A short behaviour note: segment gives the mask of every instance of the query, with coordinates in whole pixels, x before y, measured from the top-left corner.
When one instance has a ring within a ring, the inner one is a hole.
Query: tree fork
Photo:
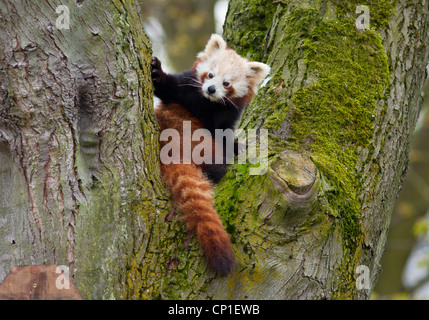
[[[238,263],[236,274],[220,278],[208,270],[203,254],[194,237],[187,234],[178,214],[170,216],[171,205],[160,177],[158,161],[158,129],[153,112],[150,76],[151,45],[141,29],[137,11],[130,1],[65,1],[70,10],[70,30],[55,28],[57,2],[50,0],[22,3],[3,0],[0,4],[0,182],[1,244],[0,278],[4,278],[14,265],[35,264],[65,264],[71,267],[76,285],[85,298],[180,299],[206,298],[297,299],[368,298],[371,291],[356,289],[356,268],[363,264],[370,270],[371,288],[375,285],[393,204],[406,170],[410,139],[418,116],[429,49],[424,37],[428,31],[427,13],[420,3],[410,6],[407,1],[384,2],[369,5],[371,18],[370,29],[365,31],[356,29],[356,1],[265,1],[231,0],[225,25],[225,39],[244,57],[269,63],[272,68],[271,77],[244,114],[240,125],[242,129],[268,129],[269,135],[268,172],[262,175],[249,175],[251,164],[233,164],[216,191],[216,206],[233,241]]]

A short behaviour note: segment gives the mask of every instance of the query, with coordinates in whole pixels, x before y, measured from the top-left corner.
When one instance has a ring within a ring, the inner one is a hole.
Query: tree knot
[[[313,201],[317,193],[319,185],[319,176],[317,168],[314,164],[308,157],[301,153],[290,151],[283,151],[271,165],[268,171],[269,178],[275,187],[283,196],[291,207],[298,207],[305,206]]]

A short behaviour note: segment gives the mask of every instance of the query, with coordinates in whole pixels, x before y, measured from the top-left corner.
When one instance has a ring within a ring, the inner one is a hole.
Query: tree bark
[[[268,192],[261,196],[260,187],[253,187],[256,192],[247,197],[240,190],[252,190],[252,183],[239,184],[231,198],[254,199],[249,206],[246,199],[234,208],[242,220],[254,219],[248,232],[240,232],[236,238],[242,243],[251,243],[250,248],[267,247],[268,253],[258,250],[248,250],[248,264],[253,265],[252,276],[262,282],[248,282],[247,296],[253,298],[368,298],[380,272],[380,260],[386,239],[392,208],[406,172],[410,140],[419,114],[429,50],[426,40],[429,24],[427,13],[429,3],[397,1],[379,3],[369,2],[370,28],[365,31],[356,29],[356,21],[363,12],[356,13],[356,6],[367,2],[343,1],[292,1],[273,4],[267,1],[238,1],[231,1],[225,26],[225,35],[230,44],[248,57],[265,61],[273,67],[272,79],[244,115],[241,126],[245,128],[266,128],[270,130],[270,148],[273,152],[268,175],[279,176],[278,166],[292,167],[283,155],[298,152],[311,160],[317,168],[320,184],[315,200],[310,201],[311,209],[295,212],[294,208],[279,206],[278,196]],[[361,280],[358,266],[364,266],[369,274],[368,290],[355,283]],[[242,282],[249,277],[249,272],[237,276]],[[256,185],[268,187],[262,177]],[[230,284],[226,288],[239,288]]]
[[[70,12],[70,30],[56,28],[56,2],[52,0],[17,2],[2,0],[0,4],[0,183],[0,280],[17,264],[65,264],[71,267],[76,285],[85,298],[176,299],[214,298],[251,299],[316,299],[369,298],[370,289],[357,289],[358,265],[366,266],[370,272],[370,288],[375,285],[393,204],[406,171],[409,142],[418,114],[429,49],[425,37],[428,30],[427,3],[410,4],[404,0],[369,5],[371,22],[369,31],[357,30],[355,23],[358,16],[354,1],[303,1],[231,0],[225,27],[225,36],[232,48],[250,59],[266,62],[272,66],[271,78],[245,112],[240,127],[244,129],[266,129],[269,133],[268,172],[261,175],[251,175],[252,164],[234,164],[216,190],[216,206],[233,241],[238,263],[236,272],[228,277],[220,277],[209,271],[196,238],[187,234],[178,214],[170,215],[171,203],[160,178],[158,166],[158,129],[153,113],[149,66],[150,47],[131,1],[67,1]]]
[[[124,296],[125,276],[128,256],[133,253],[134,236],[142,237],[136,226],[145,224],[135,210],[137,206],[156,219],[158,206],[166,201],[158,172],[157,125],[152,110],[152,89],[150,83],[150,43],[139,26],[139,17],[130,1],[63,1],[70,11],[69,29],[61,29],[56,25],[57,19],[64,24],[57,1],[4,1],[0,2],[0,213],[0,280],[16,265],[55,264],[68,265],[79,289],[86,298],[111,298]]]

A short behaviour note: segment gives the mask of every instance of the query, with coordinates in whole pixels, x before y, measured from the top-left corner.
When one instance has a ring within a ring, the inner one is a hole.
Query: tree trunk
[[[139,26],[139,18],[130,1],[63,1],[69,12],[69,29],[66,28],[65,10],[58,10],[58,1],[0,1],[0,195],[0,280],[16,265],[41,264],[68,265],[79,289],[86,298],[104,298],[123,297],[125,293],[125,274],[128,258],[134,251],[134,237],[144,237],[139,227],[147,224],[136,210],[137,206],[156,221],[157,207],[165,203],[164,188],[158,174],[157,125],[152,110],[152,89],[150,83],[150,43]]]
[[[269,63],[272,67],[271,78],[242,117],[241,128],[269,131],[268,170],[266,174],[251,175],[252,164],[233,164],[216,190],[216,206],[233,241],[238,263],[236,272],[228,277],[220,277],[209,271],[196,238],[187,234],[178,216],[170,214],[171,205],[158,171],[158,131],[152,108],[152,89],[149,76],[150,49],[131,1],[69,1],[65,4],[70,10],[70,29],[58,29],[55,24],[58,15],[53,0],[18,2],[0,0],[0,161],[0,239],[0,280],[17,264],[65,264],[71,267],[76,285],[85,298],[150,298],[179,299],[232,298],[266,299],[367,298],[371,291],[356,285],[358,265],[366,266],[370,273],[369,286],[375,285],[393,203],[400,187],[407,164],[409,142],[418,114],[429,49],[424,37],[428,31],[427,3],[411,5],[404,0],[395,3],[369,4],[371,29],[364,31],[356,29],[356,8],[353,1],[269,1],[231,0],[225,27],[225,35],[230,45],[248,58]]]
[[[225,35],[230,44],[248,57],[266,62],[273,67],[272,78],[247,111],[241,123],[242,128],[267,128],[270,133],[270,169],[267,177],[239,177],[235,186],[233,181],[225,182],[229,189],[220,188],[219,196],[240,200],[220,211],[232,210],[236,227],[235,238],[246,250],[240,260],[248,262],[247,272],[238,273],[234,282],[224,286],[236,297],[263,298],[368,298],[380,272],[380,260],[384,247],[392,208],[407,168],[410,139],[420,110],[422,86],[426,77],[425,68],[428,62],[429,48],[426,40],[429,28],[428,3],[399,1],[374,2],[336,1],[296,1],[280,2],[233,0],[230,5],[225,26]],[[317,167],[319,188],[303,210],[281,198],[278,192],[270,192],[270,182],[282,177],[285,183],[273,185],[275,189],[286,194],[288,187],[301,193],[303,189],[295,188],[294,163],[290,161],[290,155],[297,153],[310,160]],[[359,4],[367,4],[370,20],[369,29],[360,31],[363,11],[356,8]],[[246,283],[246,290],[240,290],[239,282]],[[237,221],[242,221],[243,229],[238,227]]]

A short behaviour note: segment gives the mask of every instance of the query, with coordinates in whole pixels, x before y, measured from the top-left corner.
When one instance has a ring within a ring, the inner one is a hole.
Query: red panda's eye
[[[226,87],[227,87],[231,84],[228,82],[223,82],[223,86]]]
[[[214,77],[215,76],[211,73],[209,73],[208,76],[210,79]]]

